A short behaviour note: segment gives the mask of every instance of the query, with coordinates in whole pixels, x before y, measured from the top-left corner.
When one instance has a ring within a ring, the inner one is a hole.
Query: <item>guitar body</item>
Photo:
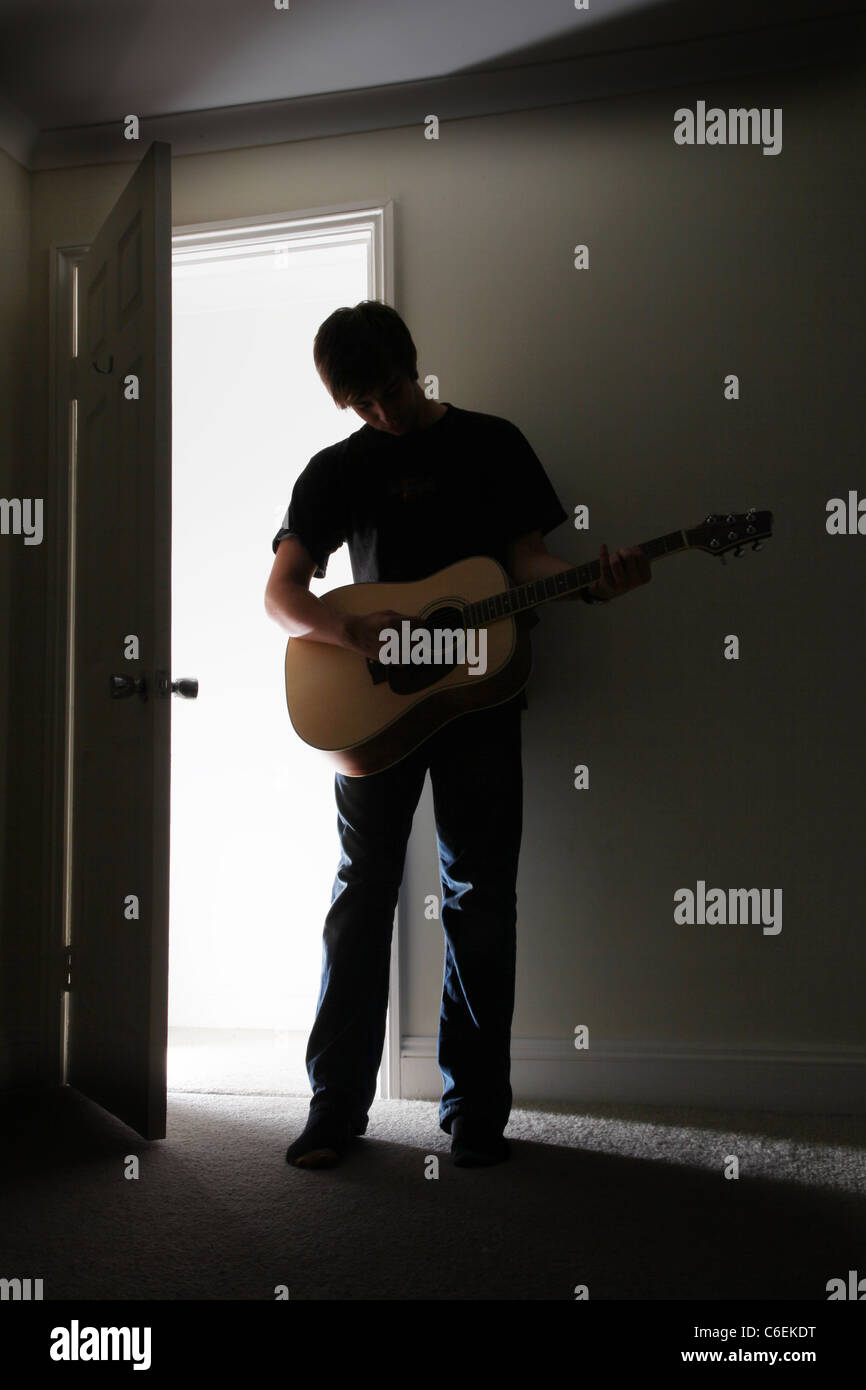
[[[408,668],[415,680],[431,682],[424,688],[400,692],[384,677],[407,673],[407,667],[379,666],[344,648],[304,638],[289,639],[285,662],[286,699],[293,728],[304,742],[327,753],[339,772],[358,777],[381,771],[405,757],[442,726],[462,714],[500,704],[517,694],[528,682],[531,664],[530,639],[524,623],[510,615],[484,626],[487,641],[485,673],[472,675],[469,663]],[[322,596],[322,602],[339,613],[362,614],[389,609],[443,628],[456,628],[455,612],[508,587],[509,577],[495,560],[476,556],[454,564],[421,581],[406,583],[363,583],[344,586]],[[437,624],[436,614],[441,608],[444,618]]]
[[[366,583],[344,586],[322,596],[322,601],[337,612],[360,615],[389,610],[406,616],[406,632],[395,657],[389,646],[381,650],[384,661],[372,661],[340,647],[304,638],[289,639],[285,662],[286,698],[293,727],[304,742],[326,752],[342,774],[358,777],[384,770],[402,759],[446,723],[463,714],[507,702],[527,684],[531,663],[528,629],[521,616],[537,604],[573,595],[600,579],[600,561],[565,569],[511,588],[505,570],[492,558],[474,557],[448,567],[423,580],[409,583]],[[749,543],[756,551],[772,533],[773,513],[750,508],[746,513],[709,514],[697,527],[677,530],[643,543],[641,550],[651,561],[694,548],[722,558],[731,550],[737,558]],[[442,659],[451,632],[464,643],[464,608],[475,604],[470,631],[486,635],[486,667],[481,675],[478,647],[462,652],[471,662]],[[416,661],[415,636],[421,638],[416,652],[426,659]]]

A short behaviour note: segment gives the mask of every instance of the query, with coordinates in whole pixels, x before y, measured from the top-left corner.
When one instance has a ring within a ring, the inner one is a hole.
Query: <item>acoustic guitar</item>
[[[336,612],[360,615],[389,609],[411,618],[383,640],[379,660],[371,660],[345,648],[303,637],[289,638],[285,660],[285,684],[288,709],[293,728],[304,742],[326,753],[341,774],[363,777],[394,765],[446,723],[464,713],[506,702],[521,691],[529,679],[531,659],[528,629],[521,616],[538,605],[579,592],[599,578],[599,560],[513,587],[500,563],[488,557],[472,557],[454,564],[420,581],[404,583],[360,583],[340,587],[322,595],[322,601]],[[641,545],[650,561],[694,548],[722,558],[731,550],[738,558],[748,543],[756,550],[772,535],[773,513],[750,510],[744,514],[711,515],[693,529],[677,530]]]

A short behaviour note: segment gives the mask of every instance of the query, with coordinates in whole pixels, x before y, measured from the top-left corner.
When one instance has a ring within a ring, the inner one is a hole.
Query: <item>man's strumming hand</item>
[[[375,613],[362,615],[344,615],[344,634],[341,645],[367,658],[378,659],[382,644],[380,633],[383,629],[390,628],[400,631],[400,623],[405,620],[413,621],[408,615],[389,610],[383,610]]]

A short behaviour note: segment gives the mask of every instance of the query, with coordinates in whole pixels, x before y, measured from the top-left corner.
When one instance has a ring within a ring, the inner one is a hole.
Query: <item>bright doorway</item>
[[[317,327],[335,308],[367,298],[389,299],[385,249],[390,209],[340,209],[266,222],[186,228],[173,237],[173,451],[172,674],[199,679],[198,699],[172,701],[172,754],[168,1089],[310,1095],[303,1057],[318,997],[322,927],[339,855],[331,766],[296,738],[286,712],[282,670],[286,638],[264,612],[264,588],[273,558],[270,542],[282,522],[294,481],[313,454],[361,426],[354,413],[337,411],[314,370],[311,347]],[[312,582],[316,594],[352,581],[346,548],[332,556],[326,580]],[[379,1090],[390,1095],[394,1040],[388,1039]],[[392,970],[392,1012],[397,981],[396,958]]]

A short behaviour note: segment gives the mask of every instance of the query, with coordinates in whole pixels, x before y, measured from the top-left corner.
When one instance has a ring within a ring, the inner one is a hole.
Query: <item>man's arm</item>
[[[622,548],[610,555],[606,545],[602,543],[600,558],[600,579],[589,586],[589,592],[595,598],[607,600],[621,595],[651,579],[650,561],[641,548]],[[573,563],[552,555],[547,551],[541,532],[535,531],[521,536],[512,541],[508,548],[508,569],[518,585],[543,578],[574,567]],[[579,597],[577,592],[569,597]]]
[[[292,536],[280,541],[266,588],[264,601],[266,613],[292,637],[302,637],[344,647],[361,655],[377,659],[381,645],[379,630],[397,625],[403,616],[388,610],[368,615],[340,615],[309,591],[309,584],[316,568],[316,563],[299,540]]]

